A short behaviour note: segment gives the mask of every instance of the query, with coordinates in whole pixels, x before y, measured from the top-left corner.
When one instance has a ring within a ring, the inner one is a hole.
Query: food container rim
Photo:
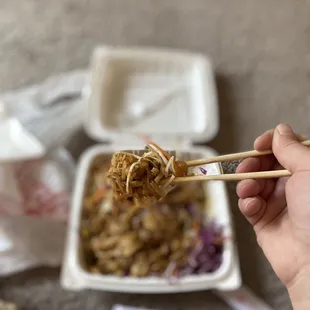
[[[139,278],[131,277],[120,278],[115,276],[95,275],[86,272],[81,265],[80,260],[80,247],[79,230],[83,193],[89,167],[93,159],[100,154],[110,154],[119,149],[119,146],[115,147],[108,145],[98,145],[90,148],[84,152],[78,164],[78,170],[69,221],[65,255],[64,258],[64,268],[67,272],[63,271],[62,282],[66,288],[96,288],[110,291],[137,292],[168,292],[189,291],[225,287],[225,283],[232,282],[234,288],[238,287],[241,283],[238,258],[234,241],[231,218],[228,207],[228,199],[224,184],[221,182],[211,183],[218,189],[217,198],[220,198],[225,205],[224,224],[224,234],[233,237],[225,239],[224,248],[224,258],[221,267],[215,272],[211,274],[199,275],[194,275],[178,279],[175,283],[164,278],[154,277]],[[201,152],[205,154],[214,155],[215,151],[207,147],[191,147],[190,151]],[[68,279],[74,277],[75,282],[68,286]],[[130,149],[131,145],[123,145],[123,149]],[[188,152],[190,149],[182,149],[181,151]]]

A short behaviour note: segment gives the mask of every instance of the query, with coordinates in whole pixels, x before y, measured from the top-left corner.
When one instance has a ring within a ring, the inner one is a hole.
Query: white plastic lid
[[[215,84],[211,61],[205,56],[174,51],[150,49],[134,49],[100,47],[94,51],[92,61],[92,78],[89,90],[88,112],[86,122],[86,129],[89,135],[96,140],[118,142],[122,140],[135,139],[137,135],[145,135],[157,141],[165,141],[186,140],[192,142],[208,142],[218,133],[219,121],[218,108]]]

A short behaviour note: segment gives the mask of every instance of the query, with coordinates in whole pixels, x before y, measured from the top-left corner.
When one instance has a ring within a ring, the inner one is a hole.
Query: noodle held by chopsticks
[[[128,152],[118,152],[113,155],[111,162],[111,166],[108,173],[108,177],[111,179],[114,196],[117,200],[136,199],[140,201],[146,198],[154,197],[157,200],[166,196],[174,187],[172,183],[176,177],[185,176],[187,173],[187,167],[185,162],[175,160],[174,156],[170,156],[166,151],[162,149],[156,144],[152,142],[147,145],[145,153],[141,156],[136,155]]]

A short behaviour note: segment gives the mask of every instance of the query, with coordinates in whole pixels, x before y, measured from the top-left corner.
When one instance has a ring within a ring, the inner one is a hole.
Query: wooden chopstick
[[[214,180],[231,181],[236,181],[248,179],[255,179],[274,178],[278,178],[282,177],[291,176],[291,172],[287,170],[276,170],[272,171],[265,171],[259,172],[241,173],[232,174],[210,175],[211,176],[206,175],[196,176],[178,177],[174,179],[173,183],[180,183],[194,181],[210,181]]]
[[[251,157],[255,157],[259,156],[268,155],[273,153],[272,150],[262,151],[261,152],[254,150],[250,151],[249,151],[238,153],[225,155],[217,156],[218,157],[200,159],[187,161],[186,163],[188,167],[201,165],[213,163],[228,161],[243,159]],[[302,144],[309,147],[310,145],[310,140],[307,140],[300,143]]]
[[[206,175],[179,177],[175,178],[173,182],[178,183],[194,181],[209,181],[213,180],[232,181],[236,181],[248,179],[256,179],[273,178],[277,178],[291,176],[291,172],[287,170],[276,170],[272,171],[267,171],[244,173],[229,174],[213,175]],[[261,152],[254,150],[250,151],[238,153],[219,156],[211,158],[207,158],[188,161],[185,163],[189,166],[196,166],[227,161],[237,160],[252,157],[267,155],[272,154],[272,150],[263,151]],[[308,147],[310,146],[310,140],[307,140],[300,143]]]

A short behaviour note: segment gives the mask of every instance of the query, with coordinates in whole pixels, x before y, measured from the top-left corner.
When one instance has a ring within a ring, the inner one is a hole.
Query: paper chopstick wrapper
[[[221,165],[216,163],[210,163],[212,164],[203,165],[199,166],[189,167],[189,173],[191,173],[198,176],[202,176],[204,175],[206,176],[217,175],[221,173],[223,173]]]

